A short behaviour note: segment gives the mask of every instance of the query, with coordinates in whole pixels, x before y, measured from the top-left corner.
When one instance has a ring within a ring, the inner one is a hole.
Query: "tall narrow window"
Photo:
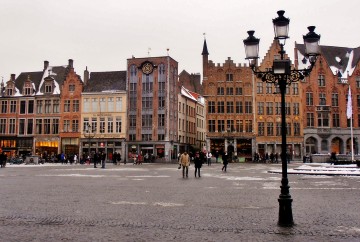
[[[7,109],[8,103],[6,100],[2,100],[4,101],[1,101],[1,113],[7,113]]]
[[[76,120],[72,120],[72,132],[79,132],[79,120],[75,119]]]
[[[116,131],[114,132],[118,133],[121,133],[122,131],[122,121],[121,117],[116,117],[116,124],[115,122],[116,126]],[[133,114],[132,116],[134,116]]]
[[[323,87],[325,87],[325,76],[320,74],[319,76],[318,74],[318,86]]]
[[[107,111],[106,108],[106,102],[105,98],[101,98],[99,99],[100,103],[100,112],[106,112]]]
[[[10,103],[10,113],[16,113],[16,111],[17,101],[13,100],[11,100]]]
[[[53,119],[52,122],[52,133],[54,134],[58,134],[59,132],[59,119]]]
[[[105,118],[100,118],[100,133],[105,133]]]
[[[20,114],[25,114],[26,112],[26,101],[20,101]]]
[[[19,119],[19,132],[18,130],[19,135],[25,135],[25,119]]]
[[[120,97],[116,97],[116,112],[121,112],[122,110],[122,98]],[[136,100],[135,103],[136,105]]]
[[[267,136],[273,136],[274,134],[274,126],[272,122],[268,122],[267,125]]]
[[[211,132],[215,132],[215,120],[208,120],[208,126],[209,130],[207,131]]]
[[[215,113],[215,102],[213,101],[209,101],[208,104],[208,113]]]
[[[257,106],[258,111],[258,115],[263,115],[264,113],[264,102],[258,102],[258,108]]]
[[[70,120],[64,120],[63,132],[70,132]]]
[[[36,119],[36,134],[42,134],[42,119]]]
[[[229,73],[227,73],[226,76],[226,81],[231,82],[233,81],[233,74]]]
[[[75,112],[79,112],[80,109],[79,104],[79,100],[73,100],[73,110],[71,111]]]
[[[252,113],[252,102],[250,101],[245,101],[245,113],[250,114],[248,113]]]
[[[45,113],[50,113],[51,111],[51,100],[45,100]]]
[[[61,102],[58,100],[53,100],[53,113],[59,113],[59,109],[60,105],[59,103]]]
[[[50,128],[51,126],[50,119],[44,119],[44,134],[50,134],[51,132]]]
[[[91,102],[92,108],[92,112],[98,112],[98,99],[96,98],[92,98],[92,104]]]
[[[83,112],[86,112],[84,113],[90,112],[90,99],[88,98],[84,98],[83,101]]]
[[[109,97],[108,100],[108,105],[107,106],[108,112],[114,112],[114,98],[113,97]]]
[[[6,119],[2,118],[0,120],[0,134],[6,134]]]
[[[234,113],[234,109],[233,102],[231,101],[229,102],[227,102],[227,113],[229,114]]]
[[[313,93],[309,92],[307,92],[306,95],[306,105],[308,106],[312,106],[313,104]]]
[[[9,134],[15,134],[16,129],[15,128],[16,120],[12,118],[10,118],[9,121]]]
[[[27,133],[28,135],[32,135],[34,131],[34,123],[33,119],[28,119],[27,122]]]
[[[107,133],[113,133],[114,129],[113,131],[113,118],[112,117],[108,117],[107,122],[108,126],[107,124]]]
[[[258,135],[260,136],[264,136],[264,122],[258,122]]]
[[[43,104],[42,100],[37,100],[36,104],[37,106],[36,105],[37,114],[42,114],[43,112]]]
[[[70,102],[72,101],[68,100],[65,100],[64,103],[64,112],[70,112],[71,111],[70,108]]]
[[[335,128],[336,127],[340,127],[340,117],[338,113],[334,113],[333,116],[333,121],[332,119],[333,125],[331,125]]]
[[[217,106],[218,113],[224,113],[225,109],[224,111],[224,101],[219,101],[218,104],[218,108]]]
[[[243,113],[243,105],[242,101],[236,101],[236,113],[239,113],[237,114],[242,113]]]
[[[253,131],[253,127],[252,120],[245,120],[245,132],[252,132]]]
[[[30,114],[34,113],[34,100],[29,100],[28,103],[28,113]]]

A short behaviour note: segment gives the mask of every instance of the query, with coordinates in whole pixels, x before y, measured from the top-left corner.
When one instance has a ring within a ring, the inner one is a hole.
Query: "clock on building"
[[[143,63],[141,69],[144,74],[148,75],[152,73],[154,69],[154,67],[152,63],[147,61]]]

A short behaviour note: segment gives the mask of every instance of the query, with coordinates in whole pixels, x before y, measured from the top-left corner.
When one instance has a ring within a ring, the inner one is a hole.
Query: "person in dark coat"
[[[227,168],[228,162],[228,155],[225,151],[222,155],[223,164],[222,171],[225,171],[225,173]]]
[[[197,173],[199,178],[201,177],[200,172],[200,170],[202,166],[203,161],[201,157],[200,156],[199,152],[196,152],[194,159],[195,169],[195,177],[197,177]]]
[[[99,160],[99,153],[95,153],[94,156],[94,168],[97,168],[97,164]]]
[[[116,160],[117,156],[117,152],[115,151],[112,155],[112,160],[114,165],[117,165],[117,158]]]
[[[117,164],[121,165],[120,164],[121,160],[121,156],[120,151],[118,154],[117,152],[116,158]]]
[[[102,151],[100,155],[101,163],[102,167],[100,167],[104,169],[105,168],[106,158],[106,154],[103,152]]]

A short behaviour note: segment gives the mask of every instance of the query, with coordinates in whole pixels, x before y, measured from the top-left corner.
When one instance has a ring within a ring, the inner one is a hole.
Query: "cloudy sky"
[[[307,33],[307,26],[315,24],[317,33],[321,35],[321,44],[354,48],[360,46],[359,29],[360,29],[359,0],[329,0],[325,1],[309,0],[292,1],[288,0],[254,0],[250,1],[234,0],[156,0],[150,1],[137,0],[0,0],[0,77],[7,81],[12,73],[17,75],[26,71],[41,71],[45,59],[52,65],[66,65],[71,57],[74,61],[75,71],[82,76],[86,65],[90,71],[107,71],[126,70],[126,60],[131,57],[164,56],[169,48],[169,55],[179,62],[179,71],[186,70],[191,73],[202,73],[201,54],[205,32],[210,55],[209,59],[216,63],[223,63],[229,56],[237,63],[245,63],[243,41],[247,36],[247,31],[253,29],[256,37],[260,38],[260,56],[264,56],[273,39],[273,30],[272,19],[276,17],[277,10],[285,10],[285,16],[290,18],[290,37],[285,46],[288,53],[292,55],[295,41],[302,43],[302,35]]]

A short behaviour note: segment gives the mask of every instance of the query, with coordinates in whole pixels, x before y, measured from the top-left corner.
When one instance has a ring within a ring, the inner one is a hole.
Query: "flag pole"
[[[353,137],[353,122],[351,117],[350,121],[351,129],[351,158],[353,162],[354,160],[354,152]]]
[[[347,107],[347,118],[350,119],[351,137],[351,160],[354,161],[354,155],[353,138],[353,123],[352,118],[353,114],[352,109],[352,98],[350,86],[349,84],[348,94]]]

